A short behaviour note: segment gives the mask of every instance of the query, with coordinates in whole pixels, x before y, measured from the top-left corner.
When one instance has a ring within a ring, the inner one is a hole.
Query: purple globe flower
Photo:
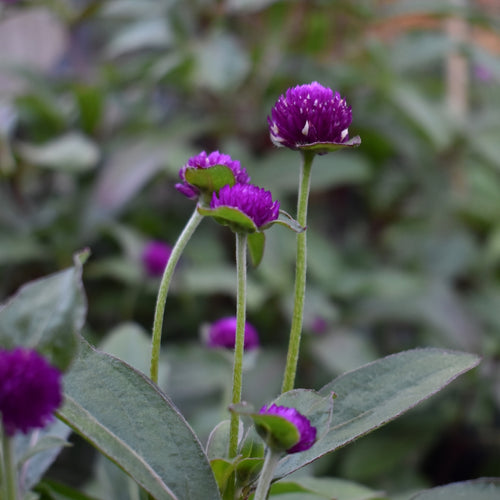
[[[61,374],[58,369],[52,366],[40,355],[36,351],[22,348],[17,348],[13,350],[0,350],[0,410],[3,426],[6,433],[11,436],[18,431],[25,433],[34,428],[43,428],[52,420],[54,411],[58,408],[62,401]]]
[[[162,276],[173,249],[167,244],[161,241],[150,241],[145,246],[142,253],[142,262],[147,273],[151,276],[155,277]]]
[[[220,319],[212,324],[209,328],[206,341],[209,348],[221,348],[234,349],[236,333],[236,317],[226,317]],[[245,324],[244,341],[244,350],[251,350],[259,347],[259,340],[257,331],[250,323],[246,322]]]
[[[272,404],[267,407],[263,406],[259,412],[260,414],[275,415],[284,418],[293,424],[297,429],[300,437],[298,442],[293,446],[287,450],[287,453],[294,453],[304,451],[312,447],[316,440],[316,436],[317,432],[316,428],[311,425],[309,419],[300,413],[295,408],[291,408]]]
[[[236,183],[244,184],[250,181],[250,178],[245,169],[241,165],[239,161],[234,160],[233,161],[229,155],[219,153],[219,151],[215,151],[207,155],[206,151],[203,151],[196,156],[190,158],[186,164],[179,170],[179,177],[181,178],[182,182],[175,185],[176,189],[181,193],[191,199],[196,199],[199,197],[200,193],[199,189],[186,181],[185,175],[187,169],[193,168],[198,169],[203,169],[219,165],[224,165],[232,170]]]
[[[287,147],[294,150],[307,149],[313,149],[321,155],[340,145],[351,146],[360,144],[359,136],[350,140],[348,129],[352,120],[351,108],[339,94],[315,81],[310,84],[300,85],[287,90],[285,95],[281,95],[272,110],[268,120],[271,140],[275,145]]]
[[[227,207],[236,208],[250,218],[258,229],[277,219],[279,215],[280,205],[279,201],[272,201],[272,194],[264,189],[251,184],[236,184],[232,186],[227,185],[221,188],[218,195],[214,191],[210,205],[210,209],[215,209],[219,207]]]

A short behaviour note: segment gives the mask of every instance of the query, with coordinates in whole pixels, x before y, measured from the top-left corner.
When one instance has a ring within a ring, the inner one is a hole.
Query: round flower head
[[[59,406],[62,400],[61,373],[34,350],[17,348],[11,351],[5,350],[0,350],[0,413],[5,432],[9,435],[14,435],[17,430],[26,433],[31,429],[44,427],[53,419],[53,413]]]
[[[142,261],[145,269],[149,275],[155,277],[162,276],[170,256],[172,249],[168,244],[160,241],[150,241],[145,246],[142,253]]]
[[[237,184],[233,186],[227,185],[221,188],[218,195],[214,191],[210,205],[210,209],[215,209],[219,207],[227,207],[236,208],[250,218],[258,229],[277,219],[279,215],[280,205],[279,201],[273,201],[271,193],[262,188],[251,184]]]
[[[358,136],[350,141],[348,129],[352,120],[351,107],[347,105],[345,99],[341,98],[340,94],[316,82],[289,88],[284,95],[281,95],[272,110],[268,120],[271,140],[275,145],[287,147],[295,150],[306,149],[311,149],[323,154],[341,145],[350,146],[358,145],[360,141]]]
[[[220,347],[230,349],[234,349],[235,345],[236,329],[236,317],[225,317],[213,323],[209,328],[206,340],[208,347],[215,348]],[[259,347],[259,339],[256,329],[246,321],[245,325],[244,340],[244,350],[251,350]]]
[[[189,169],[204,169],[220,165],[228,167],[232,171],[236,183],[244,184],[249,182],[250,178],[245,169],[241,165],[239,161],[234,160],[228,155],[222,154],[216,151],[209,154],[203,151],[196,156],[190,158],[186,164],[180,169],[179,174],[182,182],[175,185],[176,189],[181,193],[191,199],[197,199],[200,194],[200,190],[195,186],[186,181],[186,171]]]
[[[290,448],[286,450],[289,453],[294,453],[304,451],[312,447],[316,440],[316,428],[311,425],[309,419],[300,413],[295,408],[291,408],[272,404],[267,407],[263,406],[259,412],[260,414],[275,415],[286,419],[296,427],[300,437],[298,442]]]

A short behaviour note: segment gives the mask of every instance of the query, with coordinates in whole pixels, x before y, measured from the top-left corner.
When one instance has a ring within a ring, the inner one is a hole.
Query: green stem
[[[18,500],[17,478],[12,439],[4,432],[2,436],[2,448],[3,470],[2,478],[4,485],[4,490],[5,500]]]
[[[274,472],[282,455],[281,452],[274,451],[270,448],[268,448],[267,452],[257,486],[254,496],[254,500],[266,500],[268,496],[269,491]]]
[[[236,333],[234,354],[232,400],[232,404],[237,404],[241,402],[242,386],[242,375],[244,348],[244,342],[246,311],[246,276],[247,266],[246,257],[247,237],[247,233],[236,233],[236,256],[237,278],[237,290]],[[236,413],[231,413],[229,444],[229,457],[232,458],[237,455],[239,423],[239,417]]]
[[[187,243],[204,216],[197,211],[197,206],[173,248],[163,274],[158,293],[154,318],[152,340],[152,346],[150,368],[150,376],[152,381],[158,383],[158,370],[163,320],[166,300],[171,280],[178,261]]]
[[[296,265],[294,303],[286,365],[285,369],[282,392],[286,392],[294,388],[295,379],[298,361],[303,320],[303,313],[305,297],[307,258],[307,230],[297,234]],[[297,216],[298,223],[303,227],[307,227],[307,212],[310,187],[311,168],[315,153],[311,152],[303,152],[298,195]]]

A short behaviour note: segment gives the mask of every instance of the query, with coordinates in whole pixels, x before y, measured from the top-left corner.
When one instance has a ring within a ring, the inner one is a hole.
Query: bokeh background
[[[299,154],[271,146],[266,119],[274,102],[288,87],[316,80],[341,92],[354,111],[350,135],[361,135],[361,148],[318,157],[314,163],[310,204],[308,294],[298,386],[318,388],[341,373],[382,356],[410,348],[433,346],[482,354],[482,366],[404,417],[319,462],[313,473],[346,478],[388,492],[391,498],[404,498],[409,490],[500,473],[500,3],[496,0],[223,0],[86,0],[0,1],[0,8],[0,301],[6,300],[22,283],[69,266],[76,251],[88,246],[93,253],[83,272],[89,307],[85,335],[92,341],[147,370],[147,350],[159,277],[149,275],[142,262],[142,251],[152,239],[173,244],[195,206],[174,189],[180,166],[202,150],[219,150],[242,162],[255,183],[271,190],[289,212],[295,213]],[[205,350],[199,338],[204,325],[235,312],[234,240],[231,232],[206,219],[189,244],[175,277],[166,309],[163,385],[202,437],[220,419],[231,368],[222,355]],[[248,318],[259,331],[262,349],[249,363],[244,396],[258,406],[279,393],[292,305],[294,235],[277,226],[269,232],[262,266],[249,270]],[[69,484],[97,486],[107,466],[79,442],[84,452],[66,451],[51,474]],[[104,498],[128,499],[115,489]]]

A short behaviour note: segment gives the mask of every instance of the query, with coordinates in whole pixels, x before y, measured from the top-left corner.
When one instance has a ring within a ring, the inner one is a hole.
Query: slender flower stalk
[[[283,454],[284,453],[268,448],[260,475],[256,490],[254,496],[254,500],[267,500],[269,491],[274,474],[274,472]]]
[[[239,231],[236,235],[236,255],[237,277],[237,286],[236,335],[234,352],[233,373],[232,404],[237,404],[241,401],[242,387],[242,378],[245,332],[246,310],[246,281],[247,263],[246,259],[247,241],[247,234]],[[229,445],[229,457],[232,458],[237,455],[239,422],[239,417],[236,413],[231,413]]]
[[[292,318],[286,364],[283,383],[282,392],[292,390],[294,386],[299,355],[303,318],[306,283],[307,255],[307,230],[297,234],[296,265],[294,296],[294,306]],[[307,218],[308,202],[310,187],[311,169],[315,153],[310,151],[302,151],[302,162],[300,176],[297,211],[297,221],[303,227],[307,227]]]
[[[345,99],[337,92],[316,82],[289,88],[276,102],[268,119],[270,137],[275,146],[301,151],[302,157],[301,176],[299,186],[297,220],[302,227],[307,226],[307,207],[309,194],[311,166],[315,154],[323,155],[340,149],[358,146],[361,142],[359,136],[349,138],[349,129],[352,119],[352,112]],[[299,351],[302,326],[306,278],[306,232],[297,234],[297,249],[294,306],[286,367],[282,389],[284,393],[294,388]]]
[[[152,344],[150,367],[150,376],[152,381],[158,383],[158,372],[162,330],[165,305],[170,285],[175,268],[186,245],[201,221],[203,217],[198,212],[196,207],[184,229],[180,235],[173,248],[163,274],[158,293],[154,317]]]
[[[2,453],[3,465],[2,474],[3,490],[1,498],[7,500],[18,500],[18,496],[17,477],[15,465],[13,446],[12,438],[4,432],[2,436]]]

